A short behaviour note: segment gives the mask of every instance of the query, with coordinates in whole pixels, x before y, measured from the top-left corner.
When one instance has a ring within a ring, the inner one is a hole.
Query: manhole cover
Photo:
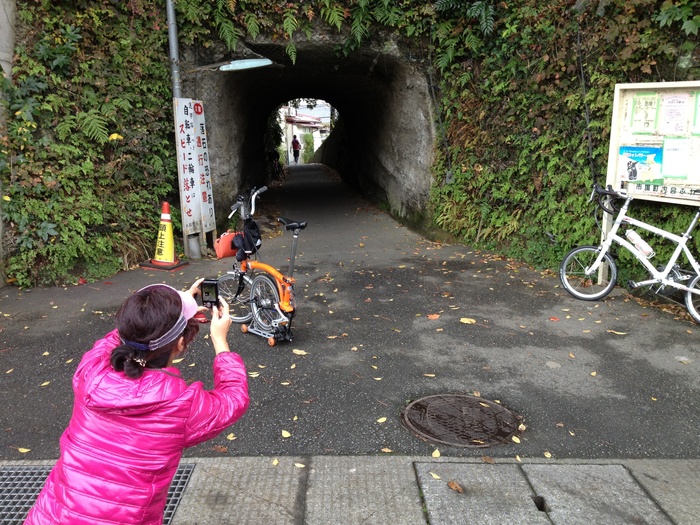
[[[421,438],[430,442],[459,447],[487,447],[508,442],[518,431],[522,418],[498,404],[479,397],[463,395],[433,395],[413,401],[403,410],[403,420],[406,426]]]

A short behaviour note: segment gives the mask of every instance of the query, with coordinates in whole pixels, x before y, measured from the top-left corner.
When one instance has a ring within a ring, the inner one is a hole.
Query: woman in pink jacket
[[[72,418],[60,441],[61,455],[25,522],[31,525],[49,525],[162,524],[168,489],[175,474],[184,449],[213,438],[241,417],[249,405],[246,371],[240,355],[228,351],[227,334],[231,323],[228,306],[222,299],[220,307],[213,306],[210,333],[215,353],[213,368],[215,389],[207,392],[200,381],[188,385],[171,362],[182,353],[198,332],[199,323],[193,318],[199,309],[194,297],[199,291],[200,279],[185,293],[165,285],[154,285],[141,289],[125,300],[116,316],[117,328],[98,341],[84,356],[73,378],[75,399]]]

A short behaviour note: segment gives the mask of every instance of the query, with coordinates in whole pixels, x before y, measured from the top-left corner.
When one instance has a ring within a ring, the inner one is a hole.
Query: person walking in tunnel
[[[301,144],[299,140],[297,139],[297,135],[293,135],[292,146],[292,151],[294,158],[295,165],[296,164],[298,164],[299,157],[301,148]]]
[[[84,355],[73,378],[74,402],[72,417],[60,440],[61,453],[24,525],[125,525],[162,525],[169,485],[176,473],[183,450],[215,437],[241,417],[247,410],[249,402],[246,369],[240,356],[229,351],[227,336],[231,323],[228,304],[222,299],[211,308],[210,341],[215,354],[213,365],[214,389],[206,390],[201,382],[188,383],[173,365],[174,359],[182,355],[199,330],[200,309],[193,297],[200,292],[201,278],[185,293],[163,284],[156,284],[140,289],[125,300],[116,314],[116,328],[94,344],[93,348]]]

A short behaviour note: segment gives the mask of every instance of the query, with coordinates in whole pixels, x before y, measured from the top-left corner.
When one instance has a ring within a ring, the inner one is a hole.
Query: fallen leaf
[[[428,319],[433,320],[437,319],[441,316],[438,314],[429,314],[427,317]]]
[[[427,374],[423,374],[423,376],[433,378],[437,376],[434,374],[429,374],[425,373]]]
[[[261,372],[254,371],[252,372],[248,372],[249,377],[254,378],[255,378],[259,377],[260,373]]]
[[[492,457],[484,455],[481,458],[484,463],[491,464],[495,464],[495,460]]]
[[[305,464],[299,463],[294,463],[294,466],[298,468],[305,468],[306,466]]]
[[[597,372],[596,371],[592,371],[590,375],[594,377],[597,376]]]
[[[521,423],[518,428],[519,431],[524,432],[527,428],[527,426],[525,424]]]
[[[51,382],[52,381],[47,381],[43,383],[39,386],[41,387],[44,387],[50,384]]]
[[[377,418],[377,423],[385,423],[387,421],[387,417],[382,417],[378,419]]]
[[[50,355],[48,351],[45,351],[42,355],[42,356],[46,356]]]
[[[473,391],[473,395],[476,397],[481,397],[481,392],[479,391]],[[488,405],[483,405],[486,406]]]
[[[282,437],[286,439],[291,437],[291,433],[286,430],[282,430],[281,433]]]
[[[433,452],[432,455],[433,458],[437,458],[441,456],[439,449],[436,448]]]
[[[176,358],[178,359],[173,359],[172,363],[175,364],[177,364],[183,361],[185,359],[183,358]]]
[[[231,433],[226,436],[226,439],[231,441],[236,439],[238,437],[233,433]]]
[[[384,378],[380,377],[374,377],[373,379],[376,381],[380,381]]]
[[[556,317],[553,316],[549,318],[549,320],[554,322],[558,322],[560,319],[557,317]]]
[[[549,451],[545,451],[544,453],[544,457],[549,458],[553,457],[552,456],[552,455]]]
[[[440,476],[431,471],[430,473],[433,478],[437,480],[440,480],[441,479]]]
[[[273,458],[272,464],[273,466],[277,466],[279,463],[279,461],[276,457],[274,460]]]
[[[14,369],[10,369],[6,371],[6,374],[8,374],[12,372],[13,372]]]
[[[522,460],[520,456],[518,455],[515,456],[516,461],[521,462]]]
[[[450,489],[461,494],[464,493],[464,490],[457,481],[449,481],[447,484]]]
[[[627,333],[625,332],[620,332],[612,330],[607,330],[608,333],[611,333],[617,335],[627,335]]]
[[[308,355],[308,352],[305,351],[300,349],[293,349],[293,353],[297,355],[303,356]]]
[[[574,359],[575,359],[575,355],[571,352],[569,354],[569,358]]]
[[[393,450],[387,447],[385,447],[380,450],[383,452],[388,453],[392,453],[393,451]]]
[[[476,320],[471,318],[461,318],[460,321],[461,323],[466,324],[476,324]]]
[[[18,452],[25,454],[31,451],[31,449],[26,448],[22,448],[21,447],[17,448]]]
[[[514,435],[511,439],[512,439],[512,441],[518,444],[522,442],[521,441],[519,437]]]

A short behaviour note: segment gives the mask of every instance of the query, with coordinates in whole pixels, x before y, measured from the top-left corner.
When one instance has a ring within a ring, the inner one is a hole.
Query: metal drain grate
[[[29,510],[38,496],[52,467],[48,466],[5,466],[0,468],[0,525],[22,525]],[[163,525],[170,525],[194,468],[194,464],[181,464],[178,469],[169,488],[167,502],[165,508]]]
[[[420,438],[433,443],[438,443],[458,447],[487,447],[508,442],[511,437],[517,434],[522,418],[498,404],[479,397],[447,394],[424,397],[409,404],[403,411],[403,423]]]

